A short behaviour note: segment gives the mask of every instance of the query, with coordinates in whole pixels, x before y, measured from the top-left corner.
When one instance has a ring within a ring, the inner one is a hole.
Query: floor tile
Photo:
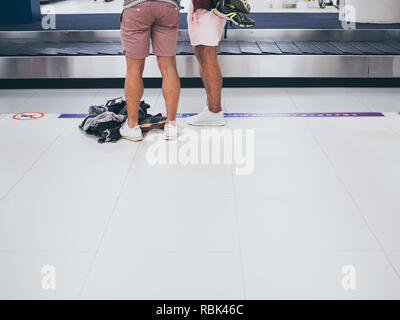
[[[277,88],[248,88],[245,90],[237,90],[237,88],[225,88],[223,92],[226,104],[226,111],[229,112],[241,113],[246,112],[268,113],[273,112],[296,112],[297,110],[296,106],[288,94],[285,89]]]
[[[287,90],[293,101],[300,112],[367,112],[371,110],[361,102],[353,95],[349,89],[345,88],[291,88]]]
[[[385,113],[385,121],[388,127],[396,133],[400,135],[400,112],[391,112],[389,113]]]
[[[359,121],[363,119],[349,119],[341,121],[340,123],[332,121],[334,119],[327,119],[328,121],[322,122],[317,119],[312,119],[308,121],[313,131],[316,138],[342,180],[351,194],[355,196],[379,196],[400,195],[400,151],[397,147],[400,141],[400,136],[385,125],[380,119]],[[347,125],[345,130],[342,126]],[[353,124],[352,129],[348,127]]]
[[[141,197],[121,197],[114,213],[101,247],[101,251],[112,252],[240,252],[239,245],[236,218],[233,198],[208,198],[206,202],[201,198]]]
[[[244,254],[244,262],[245,284],[247,299],[316,299],[320,300],[331,299],[340,299],[344,300],[355,299],[400,299],[400,280],[383,253],[329,253],[309,254],[299,253],[285,254],[278,253],[274,254]]]
[[[56,113],[82,113],[87,111],[90,105],[94,103],[98,89],[40,89],[34,96],[29,99],[25,105],[20,105],[14,109],[15,113],[32,111],[33,112]]]
[[[367,197],[356,197],[355,200],[362,213],[371,229],[378,239],[384,250],[389,251],[400,251],[400,236],[399,232],[400,224],[400,196],[396,197],[373,197],[369,196]]]
[[[98,255],[81,297],[83,299],[196,299],[243,299],[244,297],[239,254],[213,254],[209,253],[199,254],[190,253],[180,254],[163,253],[155,254],[126,254],[109,253]]]
[[[241,247],[244,252],[271,252],[292,251],[296,252],[319,251],[379,251],[380,247],[360,214],[350,198],[342,197],[329,197],[325,198],[313,197],[306,198],[302,197],[267,198],[245,197],[239,197],[237,201],[239,221],[239,227],[241,242]]]
[[[400,110],[400,88],[355,88],[353,89],[349,89],[356,98],[363,104],[368,107],[372,110],[399,112]]]
[[[37,197],[63,195],[112,196],[118,195],[133,158],[141,143],[135,143],[125,140],[115,143],[97,144],[97,138],[86,135],[78,127],[80,121],[63,119],[57,121],[68,121],[74,125],[60,137],[57,141],[14,189],[11,195],[33,196]]]
[[[261,130],[261,133],[278,134],[289,137],[299,135],[308,134],[311,132],[309,128],[306,124],[303,118],[273,117],[264,117],[260,118],[256,117],[252,118],[236,118],[227,118],[228,127],[231,129],[252,129],[256,130],[256,133]]]
[[[46,150],[69,125],[69,123],[61,123],[57,121],[40,119],[36,120],[19,121],[12,119],[1,119],[0,134],[2,138],[0,141],[0,148],[2,155],[0,158],[0,201],[11,189],[26,173],[29,169],[43,154]]]
[[[398,251],[388,251],[387,254],[389,258],[390,261],[394,267],[397,272],[397,273],[400,278],[400,252]]]
[[[347,195],[345,188],[320,147],[310,133],[292,135],[288,135],[256,129],[255,133],[254,156],[254,170],[248,175],[234,175],[234,181],[237,195],[254,196],[264,196],[268,197],[281,196],[293,197],[294,196],[340,196]],[[252,155],[249,151],[247,156],[250,160]]]
[[[77,299],[81,288],[88,273],[92,256],[91,254],[75,253],[54,253],[32,252],[14,253],[16,252],[0,252],[0,263],[1,267],[0,280],[0,299],[36,299],[40,300],[49,299]]]
[[[30,104],[28,103],[29,99],[38,92],[35,90],[28,90],[6,89],[0,89],[0,113],[17,113],[22,109],[29,108]],[[22,110],[25,111],[31,111],[29,110]]]
[[[167,141],[163,140],[162,131],[153,131],[146,136],[129,173],[126,182],[122,191],[122,196],[171,196],[175,197],[196,196],[209,196],[214,197],[229,196],[233,196],[233,188],[231,168],[231,164],[211,164],[212,159],[211,156],[202,165],[201,152],[192,151],[192,148],[200,148],[201,136],[197,132],[189,128],[185,128],[185,134],[176,141]],[[192,155],[189,159],[186,155]],[[221,150],[221,160],[223,154]],[[187,159],[188,164],[184,164]]]
[[[9,197],[0,204],[0,250],[17,251],[53,251],[84,252],[95,251],[105,230],[109,218],[116,202],[116,198],[108,197],[73,196],[66,194],[62,196],[22,197]]]

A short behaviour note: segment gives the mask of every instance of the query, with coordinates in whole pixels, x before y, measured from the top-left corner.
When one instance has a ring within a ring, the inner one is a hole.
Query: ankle
[[[209,111],[212,113],[218,113],[222,111],[222,108],[220,107],[212,107],[208,106]]]
[[[128,122],[128,127],[131,128],[133,128],[137,126],[138,125],[138,121],[136,120],[137,121],[129,119],[128,118],[127,124]]]
[[[175,120],[171,120],[167,119],[166,121],[166,125],[167,124],[175,126],[177,125],[176,122],[176,118]]]

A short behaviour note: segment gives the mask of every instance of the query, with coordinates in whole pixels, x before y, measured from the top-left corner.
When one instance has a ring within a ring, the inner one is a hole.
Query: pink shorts
[[[125,9],[121,17],[121,39],[125,56],[135,59],[144,59],[149,55],[150,47],[150,41],[151,39],[154,54],[158,56],[175,56],[176,52],[179,23],[179,11],[177,7],[170,3],[158,1],[147,1],[130,8]]]
[[[187,19],[188,21],[188,30],[191,43],[192,46],[204,45],[205,46],[217,46],[221,40],[225,25],[226,20],[221,18],[217,16],[212,12],[204,9],[197,9],[196,12],[193,12],[193,7],[192,0],[190,0],[189,3]]]

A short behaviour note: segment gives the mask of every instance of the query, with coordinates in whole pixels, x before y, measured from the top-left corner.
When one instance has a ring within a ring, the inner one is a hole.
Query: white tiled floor
[[[237,89],[225,88],[223,92],[223,106],[226,112],[289,112],[382,111],[387,116],[367,118],[228,118],[228,129],[255,129],[254,173],[243,176],[236,175],[236,165],[149,164],[149,154],[153,147],[172,146],[159,139],[160,131],[150,132],[140,144],[126,141],[101,145],[78,129],[79,120],[58,119],[50,114],[86,112],[89,106],[123,94],[123,89],[63,90],[0,90],[0,298],[70,299],[74,298],[149,299],[263,299],[267,298],[310,299],[400,299],[400,118],[400,89],[318,88],[311,89],[259,88]],[[179,112],[199,112],[205,104],[204,89],[183,89]],[[159,89],[146,89],[144,99],[152,105],[151,113],[164,112],[164,103]],[[42,290],[42,268],[49,265],[56,268],[56,290]],[[352,266],[356,272],[356,289],[342,289],[343,266]],[[46,116],[40,120],[16,121],[9,114],[22,111],[44,112]]]
[[[300,111],[304,111],[329,112],[333,111],[340,112],[358,112],[369,111],[368,106],[373,106],[362,102],[360,97],[364,90],[356,91],[354,92],[347,88],[336,88],[333,90],[330,88],[320,88],[318,91],[313,88],[292,88],[287,90],[293,101]]]
[[[187,252],[181,253],[171,253],[165,252],[155,253],[105,253],[101,252],[97,257],[86,283],[81,298],[86,299],[187,299],[244,299],[240,254],[223,252],[219,253],[206,252],[202,253]]]
[[[102,251],[109,252],[230,252],[240,253],[234,202],[232,198],[215,197],[206,199],[197,197],[159,197],[155,204],[154,197],[121,197],[114,213],[103,242]]]
[[[398,277],[384,253],[379,252],[354,252],[350,253],[342,252],[296,253],[243,254],[244,274],[247,298],[252,299],[399,299],[400,282]],[[356,272],[355,283],[355,290],[346,290],[341,286],[344,276],[342,272],[344,266],[353,266]]]
[[[1,268],[0,279],[1,286],[0,293],[0,299],[71,299],[78,296],[90,268],[93,257],[93,253],[63,252],[56,252],[36,251],[22,252],[12,251],[14,252],[0,251],[0,264]],[[44,290],[42,286],[42,282],[46,273],[42,274],[42,271],[46,271],[46,266],[53,266],[56,268],[55,279],[56,290]]]

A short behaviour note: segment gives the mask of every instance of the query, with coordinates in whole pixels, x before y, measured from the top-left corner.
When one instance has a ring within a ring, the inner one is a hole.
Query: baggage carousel
[[[323,16],[310,24],[311,15],[301,18],[293,29],[278,29],[284,22],[270,22],[264,25],[259,22],[259,26],[269,28],[245,29],[230,29],[219,47],[220,59],[224,78],[356,78],[360,79],[383,78],[400,78],[400,28],[386,29],[382,26],[361,26],[355,30],[340,30],[337,25],[337,16],[332,16],[327,29],[323,28]],[[114,25],[116,17],[110,20],[110,26],[115,30],[77,30],[39,31],[37,26],[32,27],[32,31],[19,31],[11,29],[7,31],[0,31],[0,79],[88,79],[109,79],[125,77],[125,61],[118,31]],[[183,17],[179,33],[177,51],[177,64],[181,78],[199,78],[198,65],[193,54]],[[144,74],[144,78],[160,78],[155,55],[147,60]],[[256,17],[260,21],[266,21],[268,16]],[[287,20],[293,22],[293,16],[287,16]],[[83,17],[81,21],[87,23],[87,18]]]

